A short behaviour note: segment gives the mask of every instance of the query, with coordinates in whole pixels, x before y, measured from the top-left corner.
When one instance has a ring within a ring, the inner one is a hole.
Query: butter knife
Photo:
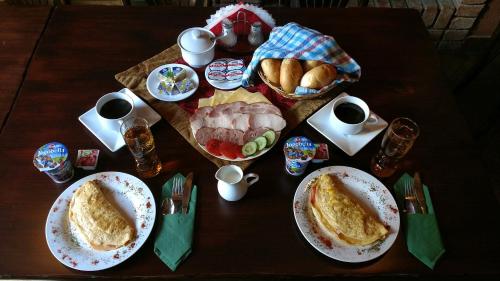
[[[191,171],[186,178],[186,179],[183,186],[182,208],[182,212],[183,214],[187,214],[190,199],[192,184],[193,178],[193,174]]]
[[[418,172],[415,172],[414,177],[414,181],[413,185],[416,193],[416,198],[419,204],[422,214],[427,214],[427,207],[423,190],[423,186],[421,182],[420,176]]]

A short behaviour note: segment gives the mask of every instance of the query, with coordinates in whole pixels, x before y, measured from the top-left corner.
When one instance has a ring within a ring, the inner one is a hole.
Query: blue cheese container
[[[71,162],[69,159],[69,155],[68,150],[65,145],[58,142],[52,142],[42,146],[35,152],[33,160],[34,165],[38,170],[47,174],[54,182],[59,183],[63,183],[67,182],[73,178],[74,174],[74,170]]]

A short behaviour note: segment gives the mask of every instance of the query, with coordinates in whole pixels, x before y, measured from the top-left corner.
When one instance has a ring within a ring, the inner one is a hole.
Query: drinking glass
[[[140,177],[146,178],[150,178],[159,174],[162,168],[161,163],[158,157],[153,136],[150,130],[146,119],[137,117],[133,117],[125,120],[120,128],[121,133],[126,143],[136,162],[136,169]]]
[[[384,178],[385,177],[390,177],[397,170],[400,160],[408,153],[419,134],[419,127],[415,122],[408,118],[401,117],[393,120],[384,135],[380,149],[373,157],[371,161],[371,172],[378,177]]]

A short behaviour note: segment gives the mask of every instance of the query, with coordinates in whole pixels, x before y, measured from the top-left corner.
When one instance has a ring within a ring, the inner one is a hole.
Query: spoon
[[[165,215],[174,214],[176,210],[175,209],[175,205],[172,199],[173,198],[167,197],[162,201],[161,210],[162,215]]]

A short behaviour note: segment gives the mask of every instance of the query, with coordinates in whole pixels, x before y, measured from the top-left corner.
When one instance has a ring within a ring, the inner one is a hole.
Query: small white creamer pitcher
[[[218,169],[214,177],[218,180],[218,191],[221,197],[228,201],[236,201],[241,199],[247,193],[248,187],[255,183],[259,180],[259,176],[254,173],[250,173],[244,176],[241,168],[235,165],[227,165]]]

